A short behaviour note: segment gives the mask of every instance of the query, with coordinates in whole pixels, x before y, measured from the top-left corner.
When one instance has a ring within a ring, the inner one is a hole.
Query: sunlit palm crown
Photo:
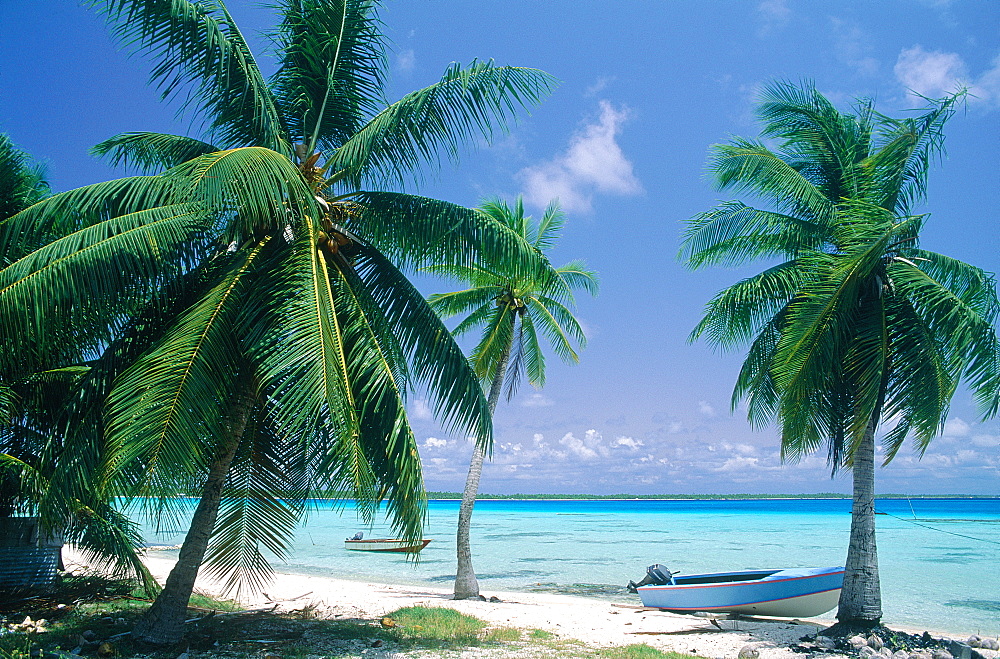
[[[542,71],[477,63],[449,66],[439,82],[388,104],[382,96],[387,60],[374,1],[278,0],[280,23],[271,35],[280,66],[265,80],[241,34],[221,0],[94,1],[107,16],[118,40],[153,61],[152,81],[166,97],[181,97],[186,114],[205,121],[202,139],[152,133],[125,133],[94,148],[114,161],[149,173],[57,194],[0,225],[0,312],[4,321],[2,377],[87,358],[92,362],[80,399],[108,401],[103,415],[85,417],[106,439],[106,483],[138,481],[140,494],[161,494],[196,485],[226,432],[240,391],[249,391],[251,423],[233,467],[213,555],[216,568],[228,576],[266,573],[260,547],[282,556],[304,498],[316,486],[354,492],[368,516],[384,498],[401,533],[419,536],[424,507],[419,461],[404,407],[405,394],[414,382],[427,389],[440,420],[489,441],[491,419],[477,380],[445,328],[400,270],[429,263],[471,264],[477,260],[535,253],[520,236],[477,212],[444,202],[387,190],[419,178],[418,167],[445,154],[454,160],[469,139],[503,130],[518,109],[536,103],[554,84]],[[79,469],[93,468],[93,453],[78,459]]]
[[[929,162],[942,151],[942,129],[962,95],[936,102],[922,115],[898,121],[876,113],[870,101],[859,101],[853,114],[842,114],[812,87],[780,83],[767,88],[758,109],[766,142],[738,138],[713,148],[710,170],[721,188],[752,195],[767,203],[760,209],[735,201],[725,202],[689,221],[682,254],[693,267],[770,260],[769,268],[720,292],[708,305],[705,316],[692,334],[724,348],[751,344],[734,392],[733,406],[745,399],[750,421],[760,426],[775,420],[781,425],[784,455],[795,458],[828,441],[834,469],[860,440],[872,418],[893,423],[883,440],[888,462],[910,435],[921,453],[946,419],[949,402],[960,380],[966,380],[986,416],[996,414],[1000,399],[1000,350],[994,325],[999,308],[994,276],[976,267],[921,248],[918,239],[927,214],[913,214],[913,205],[924,198]]]
[[[450,293],[432,295],[430,305],[444,318],[467,314],[452,331],[457,337],[479,328],[482,337],[470,357],[475,371],[487,388],[496,373],[500,362],[510,350],[510,366],[506,375],[508,397],[512,397],[523,374],[533,386],[542,387],[545,379],[545,362],[539,339],[539,333],[546,339],[559,357],[569,362],[579,361],[574,345],[586,346],[586,335],[570,309],[575,304],[574,289],[596,294],[598,287],[597,276],[580,261],[573,261],[557,268],[529,271],[514,261],[508,260],[482,264],[432,266],[429,270],[467,282],[471,288]],[[534,222],[530,216],[525,216],[522,199],[518,198],[513,208],[501,200],[490,200],[481,207],[482,212],[521,237],[541,255],[553,247],[565,221],[564,215],[554,202],[548,207],[540,221]]]

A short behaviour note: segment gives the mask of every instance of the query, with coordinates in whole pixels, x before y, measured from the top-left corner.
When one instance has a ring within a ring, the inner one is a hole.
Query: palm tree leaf
[[[529,383],[536,388],[542,388],[545,383],[545,356],[541,348],[538,337],[538,332],[535,326],[534,314],[528,313],[520,318],[519,336],[516,344],[522,356],[524,373]]]
[[[106,156],[113,166],[131,167],[144,173],[154,173],[169,169],[200,156],[219,151],[214,145],[190,137],[167,134],[146,132],[129,132],[114,136],[92,147],[91,154],[98,156]]]
[[[546,208],[535,232],[536,236],[534,240],[530,240],[535,247],[544,253],[555,247],[557,236],[561,233],[566,221],[566,216],[559,206],[557,200],[552,200]],[[517,202],[521,203],[520,196]]]
[[[7,135],[0,134],[0,220],[6,219],[46,197],[51,193],[44,176],[44,170],[38,165],[32,164],[30,157],[27,153],[15,147]]]
[[[759,195],[775,204],[780,213],[804,218],[820,226],[826,226],[831,222],[834,209],[833,204],[816,185],[779,156],[759,142],[735,137],[730,144],[718,144],[711,147],[709,169],[719,188]]]
[[[689,337],[690,342],[704,336],[710,344],[729,349],[750,340],[770,324],[774,315],[784,308],[803,284],[803,274],[795,262],[785,262],[772,267],[758,274],[743,280],[719,292],[706,306],[704,315]]]
[[[306,154],[312,154],[315,149],[334,150],[343,144],[361,128],[366,117],[374,116],[384,104],[382,92],[386,72],[385,39],[381,33],[376,3],[363,0],[281,0],[277,6],[283,17],[276,36],[277,51],[282,53],[280,66],[272,79],[272,85],[292,135],[306,145]]]
[[[345,360],[343,330],[337,318],[336,295],[331,279],[333,275],[321,252],[315,248],[319,230],[310,220],[300,220],[297,226],[298,236],[291,246],[280,247],[272,272],[255,287],[248,309],[257,311],[244,317],[247,354],[258,366],[260,376],[275,408],[273,421],[280,436],[294,437],[316,432],[317,424],[330,430],[333,443],[355,441],[360,432],[357,413]],[[362,490],[367,478],[359,462],[356,486]]]
[[[812,221],[774,212],[757,209],[736,201],[722,203],[710,210],[696,215],[688,224],[684,234],[680,255],[690,267],[697,268],[707,265],[724,264],[738,264],[760,258],[779,257],[792,258],[804,249],[820,250],[830,239],[828,230]]]
[[[486,444],[490,442],[492,426],[488,406],[476,377],[464,356],[444,325],[419,292],[385,256],[372,248],[360,248],[355,268],[392,327],[401,346],[411,357],[413,378],[424,386],[431,399],[436,418],[450,428],[467,432]]]
[[[87,186],[54,195],[38,202],[0,223],[0,264],[5,265],[72,232],[124,215],[161,206],[186,202],[172,183],[159,176],[125,178]]]
[[[329,165],[334,171],[347,170],[352,184],[359,186],[362,180],[401,185],[412,176],[419,182],[419,165],[424,162],[440,163],[440,151],[444,150],[452,161],[457,161],[462,146],[478,136],[490,141],[498,130],[504,130],[519,108],[534,106],[554,88],[555,80],[543,71],[517,67],[495,66],[490,62],[473,61],[466,69],[455,63],[450,65],[439,82],[408,94],[379,113],[338,148]]]
[[[0,314],[4,319],[4,348],[21,361],[29,355],[40,365],[50,349],[61,350],[53,334],[63,337],[62,330],[73,333],[77,344],[92,349],[111,339],[120,316],[137,299],[147,298],[158,284],[190,267],[190,251],[196,248],[207,227],[205,213],[188,204],[155,208],[109,219],[73,232],[12,262],[0,271]],[[34,302],[44,289],[49,304],[39,305]]]
[[[474,265],[490,270],[497,269],[502,262],[506,264],[504,272],[539,273],[550,267],[547,260],[541,255],[519,234],[481,212],[446,202],[412,195],[382,192],[366,192],[357,195],[357,206],[346,221],[346,228],[380,251],[398,266],[403,268],[445,264]]]
[[[958,104],[966,95],[967,91],[963,90],[942,99],[931,102],[929,110],[921,116],[900,120],[893,119],[879,114],[876,135],[877,152],[868,162],[875,169],[877,184],[876,189],[884,191],[881,198],[876,202],[900,215],[907,215],[912,204],[924,198],[926,194],[927,174],[931,160],[944,152],[944,141],[943,126],[956,110]]]
[[[428,303],[431,307],[440,317],[445,319],[480,308],[499,298],[503,292],[503,288],[499,286],[478,286],[480,287],[433,295],[428,298]]]
[[[319,218],[315,199],[298,170],[287,157],[275,151],[260,147],[245,147],[207,154],[182,164],[166,172],[163,176],[207,208],[228,218],[225,242],[241,244],[262,231],[280,235],[294,224],[292,219],[296,213],[303,213]]]
[[[221,1],[205,2],[190,0],[89,0],[90,4],[104,13],[112,26],[112,34],[120,43],[150,57],[156,63],[150,77],[164,99],[192,88],[180,111],[192,108],[196,115],[208,115],[212,132],[224,147],[253,145],[266,147],[290,156],[291,150],[287,131],[274,99],[241,33]]]
[[[542,296],[525,298],[525,303],[528,309],[528,314],[532,316],[533,325],[537,325],[558,356],[568,363],[575,363],[579,361],[579,357],[573,347],[572,339],[584,348],[586,344],[586,337],[578,322],[567,308],[553,299]]]
[[[596,272],[588,269],[584,261],[580,260],[575,260],[555,269],[558,279],[565,283],[567,296],[564,298],[549,291],[549,295],[557,299],[573,304],[575,299],[572,293],[573,289],[580,289],[595,297],[599,291],[599,280]]]
[[[240,296],[266,245],[265,241],[250,249],[231,255],[228,266],[211,291],[184,313],[159,343],[122,374],[108,398],[106,431],[109,453],[119,462],[112,467],[118,470],[134,461],[143,464],[143,479],[138,488],[147,492],[166,492],[203,470],[221,438],[227,435],[223,414],[236,378],[240,376],[238,345],[233,331],[240,308]]]
[[[486,315],[487,322],[483,324],[481,337],[470,357],[475,373],[484,385],[492,381],[503,358],[509,355],[510,350],[513,345],[516,310],[508,304],[499,304],[489,310],[492,312]]]
[[[264,551],[280,559],[287,558],[294,532],[302,512],[305,481],[301,463],[294,457],[297,447],[295,441],[282,441],[267,421],[267,414],[258,402],[228,474],[219,513],[205,562],[209,574],[222,581],[224,590],[238,595],[244,589],[255,593],[267,583],[273,572]]]
[[[361,423],[360,446],[378,486],[374,503],[386,501],[393,527],[409,540],[419,539],[426,516],[426,503],[416,442],[406,416],[405,391],[396,377],[397,369],[392,362],[397,357],[386,351],[385,340],[379,337],[380,327],[385,324],[396,325],[399,320],[389,313],[383,318],[372,303],[381,304],[379,292],[361,267],[357,276],[347,268],[338,268],[338,308],[344,330],[347,363],[355,400],[359,401]],[[365,300],[367,292],[372,294],[372,300]]]

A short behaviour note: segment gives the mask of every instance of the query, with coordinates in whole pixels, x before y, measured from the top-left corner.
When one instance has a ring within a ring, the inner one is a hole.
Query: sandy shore
[[[804,656],[789,649],[805,635],[832,624],[833,619],[787,620],[746,619],[717,621],[722,630],[703,618],[618,606],[605,601],[581,597],[511,592],[483,592],[487,596],[497,596],[501,602],[452,600],[450,590],[441,588],[360,582],[333,578],[277,573],[271,585],[261,593],[241,594],[240,601],[250,607],[277,606],[279,610],[297,610],[312,606],[319,616],[331,618],[378,618],[400,607],[414,605],[450,607],[490,622],[496,626],[547,630],[561,638],[576,639],[594,647],[643,643],[657,648],[721,659],[735,659],[742,648],[749,645],[758,650],[761,659],[790,659]],[[162,583],[173,564],[173,560],[153,554],[145,559],[150,570]],[[203,576],[195,587],[201,592],[220,596],[222,585]]]

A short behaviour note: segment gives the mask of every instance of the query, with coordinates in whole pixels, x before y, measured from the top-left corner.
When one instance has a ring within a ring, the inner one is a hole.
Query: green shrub
[[[399,609],[386,616],[396,623],[392,630],[396,636],[402,640],[434,641],[450,644],[460,644],[473,645],[479,642],[487,623],[475,617],[461,613],[453,609],[441,607],[410,606]]]

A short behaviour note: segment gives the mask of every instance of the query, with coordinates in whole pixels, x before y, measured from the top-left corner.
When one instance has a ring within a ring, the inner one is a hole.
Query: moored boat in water
[[[347,539],[345,542],[345,548],[349,550],[381,552],[393,552],[412,553],[419,552],[431,542],[430,538],[417,541],[411,541],[400,539]]]
[[[820,615],[833,609],[837,605],[842,587],[844,567],[769,569],[679,576],[657,564],[647,569],[647,577],[637,584],[630,582],[630,588],[638,592],[643,605],[674,612],[712,612],[763,615],[781,617],[808,617]]]

